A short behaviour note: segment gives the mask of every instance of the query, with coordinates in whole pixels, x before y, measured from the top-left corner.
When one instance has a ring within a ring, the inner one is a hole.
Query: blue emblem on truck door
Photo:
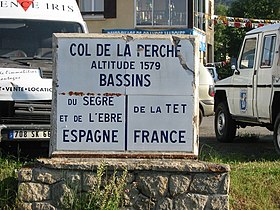
[[[240,111],[242,112],[246,112],[247,110],[247,91],[245,90],[241,90],[240,93]]]

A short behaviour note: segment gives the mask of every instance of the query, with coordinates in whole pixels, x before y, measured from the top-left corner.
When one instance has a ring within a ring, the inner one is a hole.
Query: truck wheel
[[[273,139],[275,147],[276,150],[279,155],[280,153],[280,113],[279,113],[275,121],[274,128]]]
[[[223,102],[219,104],[218,105],[215,111],[215,129],[216,139],[221,142],[229,142],[233,141],[234,138],[236,133],[236,124],[234,120],[232,119],[227,106]]]

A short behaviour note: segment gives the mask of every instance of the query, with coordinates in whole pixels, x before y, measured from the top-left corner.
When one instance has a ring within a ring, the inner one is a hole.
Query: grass
[[[22,163],[13,159],[14,158],[1,158],[0,156],[0,209],[5,210],[9,210],[16,209],[16,205],[17,187],[18,180],[17,179],[17,171],[22,165]]]
[[[204,148],[201,148],[200,156],[200,160],[219,163],[229,164],[231,169],[230,176],[230,191],[229,195],[230,207],[231,210],[280,210],[280,160],[279,156],[271,155],[268,154],[258,159],[253,159],[249,156],[235,154],[221,155],[211,148],[204,144]]]
[[[232,165],[231,180],[230,202],[232,209],[247,209],[262,210],[266,209],[273,210],[280,209],[280,202],[279,198],[280,194],[280,161],[256,161],[258,162],[237,163]]]
[[[205,161],[219,163],[229,164],[231,168],[230,177],[230,191],[229,196],[230,206],[230,210],[276,210],[280,209],[280,157],[272,154],[267,154],[259,158],[237,154],[232,154],[222,155],[209,146],[203,145],[200,150],[199,159]],[[126,172],[120,176],[116,176],[116,171],[107,180],[107,187],[101,186],[101,182],[100,178],[105,176],[106,168],[102,167],[98,172],[99,181],[96,189],[92,193],[87,195],[86,200],[81,201],[78,193],[72,198],[76,201],[72,204],[71,209],[79,209],[83,202],[87,202],[89,209],[90,209],[94,203],[99,203],[102,208],[110,210],[117,209],[118,204],[120,204],[120,194],[118,194],[124,186],[124,181],[126,174]],[[11,210],[16,209],[17,183],[17,170],[23,165],[23,161],[18,161],[10,157],[0,157],[0,209],[7,210]],[[107,199],[106,203],[102,205],[103,197]],[[115,197],[108,196],[114,193]],[[113,201],[109,199],[113,197]]]
[[[115,170],[112,174],[107,173],[107,168],[106,164],[101,164],[97,170],[97,182],[95,187],[93,191],[86,193],[77,192],[73,189],[69,191],[62,205],[62,210],[85,210],[89,209],[102,210],[118,210],[122,205],[124,201],[123,199],[125,186],[126,186],[127,171],[128,170],[124,169],[120,172]],[[24,165],[24,161],[17,159],[13,157],[0,157],[0,210],[17,210],[17,194],[18,184],[17,171]]]

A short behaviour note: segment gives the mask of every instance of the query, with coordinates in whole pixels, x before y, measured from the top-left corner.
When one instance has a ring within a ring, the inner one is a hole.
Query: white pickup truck
[[[88,31],[77,4],[75,0],[6,0],[0,2],[0,108],[0,141],[22,141],[29,140],[40,141],[49,140],[50,134],[50,122],[52,91],[52,34],[61,32],[65,33],[69,32],[74,33],[84,33]]]
[[[274,141],[276,150],[280,155],[280,52],[280,24],[275,24],[251,30],[246,35],[243,42],[237,64],[234,68],[234,72],[232,76],[217,82],[215,86],[215,131],[217,140],[223,142],[231,142],[235,137],[237,128],[249,126],[263,126],[274,132]]]

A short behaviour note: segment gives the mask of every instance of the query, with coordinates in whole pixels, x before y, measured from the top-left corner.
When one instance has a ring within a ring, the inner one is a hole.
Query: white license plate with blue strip
[[[9,139],[39,139],[50,138],[51,132],[50,130],[14,130],[9,133]]]

